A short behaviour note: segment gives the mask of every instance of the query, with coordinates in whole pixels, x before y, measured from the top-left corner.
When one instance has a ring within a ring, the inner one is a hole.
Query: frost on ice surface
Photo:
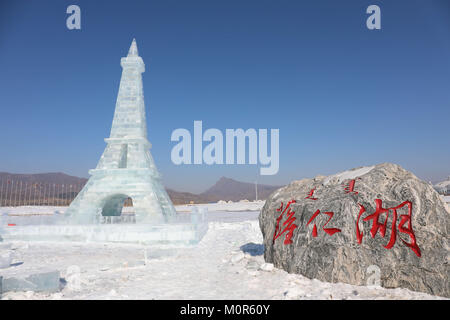
[[[3,236],[6,241],[18,240],[29,241],[75,241],[106,242],[151,243],[163,243],[170,242],[189,245],[199,242],[206,232],[208,227],[205,215],[207,208],[194,209],[192,213],[182,213],[178,214],[173,218],[171,223],[152,224],[144,223],[139,224],[131,223],[89,224],[85,225],[75,224],[67,224],[63,216],[59,215],[35,215],[17,214],[18,207],[15,212],[16,216],[8,216],[8,222],[12,226],[7,226]],[[27,207],[22,207],[22,210],[27,210]],[[62,210],[59,206],[58,210]],[[41,221],[45,221],[44,225]]]
[[[23,276],[15,276],[7,277],[3,276],[2,284],[2,288],[3,292],[14,291],[23,291],[46,292],[54,292],[59,291],[60,285],[60,275],[59,271],[52,271],[48,272],[40,272],[27,275]]]
[[[11,265],[12,257],[12,253],[9,251],[0,251],[0,269],[7,268]]]

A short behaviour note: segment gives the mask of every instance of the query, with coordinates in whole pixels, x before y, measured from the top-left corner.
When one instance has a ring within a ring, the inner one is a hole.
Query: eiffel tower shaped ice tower
[[[65,212],[70,224],[85,224],[100,223],[105,216],[120,216],[124,201],[130,197],[133,202],[136,223],[157,223],[170,220],[176,214],[172,203],[160,181],[160,177],[149,150],[151,145],[147,138],[147,131],[142,79],[142,74],[145,70],[145,66],[141,57],[139,56],[135,39],[133,39],[127,57],[121,58],[122,74],[110,136],[105,141],[107,145],[95,169],[89,171],[91,176],[87,183]]]

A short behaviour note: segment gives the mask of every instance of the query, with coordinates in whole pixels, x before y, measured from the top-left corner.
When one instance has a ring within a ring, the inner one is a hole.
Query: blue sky
[[[137,40],[140,54],[147,66],[143,75],[149,138],[153,146],[151,150],[166,186],[179,190],[197,192],[204,190],[222,176],[252,182],[256,179],[265,184],[284,184],[296,179],[340,171],[359,166],[388,162],[397,163],[425,180],[440,181],[450,174],[450,1],[371,1],[357,0],[335,1],[263,1],[196,1],[41,1],[9,0],[0,3],[0,171],[23,173],[58,172],[87,177],[89,169],[94,168],[105,147],[103,139],[109,135],[121,73],[120,58],[125,56],[133,37]],[[170,159],[170,152],[175,143],[170,141],[171,132],[179,127],[193,131],[193,120],[202,120],[204,129],[265,128],[280,128],[280,170],[275,176],[258,176],[258,165],[173,165]],[[381,30],[367,30],[365,9],[373,3],[381,7]],[[66,25],[66,9],[71,3],[81,7],[81,30],[67,30]]]

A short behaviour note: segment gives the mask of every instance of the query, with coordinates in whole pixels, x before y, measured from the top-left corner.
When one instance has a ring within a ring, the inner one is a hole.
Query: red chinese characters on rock
[[[329,216],[329,218],[322,228],[325,232],[331,236],[332,235],[338,232],[341,232],[341,230],[337,228],[325,228],[325,226],[329,223],[332,218],[334,214],[333,212],[325,212],[323,213]],[[308,226],[320,213],[320,210],[317,210],[312,216],[307,223]],[[313,237],[317,237],[318,232],[317,231],[317,227],[315,223],[314,224],[312,233]]]
[[[295,211],[292,211],[290,207],[291,204],[297,202],[294,200],[290,200],[287,204],[285,208],[283,210],[283,201],[281,204],[280,208],[277,209],[277,211],[281,212],[280,216],[276,219],[276,226],[274,235],[273,239],[273,243],[278,237],[282,235],[286,232],[288,232],[285,237],[284,243],[285,245],[293,243],[291,239],[293,235],[293,231],[298,227],[297,225],[293,223],[296,219],[296,218],[292,216],[295,214]],[[286,210],[288,210],[287,215],[286,213],[287,218],[285,222],[281,225],[286,226],[281,232],[281,230],[280,223],[283,217]]]
[[[318,200],[318,198],[313,198],[313,195],[316,189],[317,188],[312,188],[314,189],[311,189],[309,193],[308,192],[308,196],[304,199]]]
[[[347,185],[346,184],[344,189],[346,194],[347,193],[352,193],[356,195],[360,192],[354,191],[354,189],[356,181],[356,179],[352,179]],[[360,179],[359,177],[358,179]]]
[[[409,236],[411,242],[407,242],[400,238],[403,243],[408,247],[419,257],[421,257],[421,250],[417,244],[415,235],[412,226],[412,214],[413,206],[411,201],[405,201],[395,207],[387,208],[383,208],[381,199],[375,199],[376,208],[375,212],[362,219],[364,222],[372,222],[370,233],[373,239],[378,232],[384,239],[386,232],[388,220],[392,215],[391,233],[390,240],[384,247],[389,250],[395,245],[397,237],[397,232],[403,233]],[[294,222],[296,219],[294,216],[295,212],[291,210],[290,205],[297,202],[291,199],[284,208],[283,201],[277,211],[281,213],[276,220],[276,226],[273,238],[273,243],[279,237],[287,232],[284,242],[285,245],[292,243],[292,238],[294,230],[298,227]],[[359,228],[359,223],[363,214],[367,211],[364,206],[359,203],[360,209],[356,222],[356,231],[357,241],[360,245],[362,243],[363,233]],[[326,227],[333,217],[334,212],[322,212],[330,217],[321,229],[331,236],[341,231],[341,229]],[[344,187],[345,193],[357,195],[360,193],[355,190],[356,180],[362,178],[357,178],[349,181]],[[305,199],[318,200],[314,195],[316,187],[310,190]],[[316,210],[309,220],[306,225],[310,225],[322,211]],[[318,236],[318,229],[315,222],[312,231],[313,238]],[[398,214],[398,210],[403,208],[407,209],[408,214]],[[286,221],[280,226],[281,221],[286,214]],[[385,216],[384,222],[380,223],[380,216]],[[400,218],[397,229],[397,218]]]
[[[273,239],[273,244],[276,239],[282,235],[287,232],[284,242],[285,245],[293,243],[291,239],[294,231],[298,226],[293,222],[297,219],[294,217],[295,211],[291,211],[290,205],[297,202],[294,200],[290,200],[284,208],[283,201],[280,207],[276,210],[281,213],[276,220],[276,225],[274,234]],[[329,223],[332,218],[334,214],[333,212],[322,212],[330,217],[329,218],[322,228],[328,235],[332,235],[338,232],[341,232],[341,230],[337,228],[326,228],[325,226]],[[321,213],[320,210],[317,210],[310,219],[307,224],[309,224]],[[317,237],[317,227],[314,222],[313,231],[313,237]],[[285,215],[286,212],[286,219],[284,223],[280,226],[281,221]],[[282,226],[285,226],[283,230],[282,231]]]
[[[397,210],[407,206],[408,212],[409,213],[400,215],[400,221],[398,225],[398,231],[407,234],[411,240],[410,244],[402,239],[400,240],[415,253],[419,257],[421,257],[421,252],[416,242],[415,234],[414,234],[412,226],[412,201],[405,201],[396,207],[388,208],[383,208],[381,199],[375,199],[376,207],[375,212],[364,218],[363,221],[368,221],[372,220],[372,225],[370,233],[373,239],[379,230],[381,236],[384,237],[386,233],[388,219],[392,212],[392,217],[391,236],[389,242],[384,246],[386,249],[390,249],[395,245],[397,234],[397,219],[398,215]],[[366,210],[363,205],[359,204],[360,209],[356,223],[356,234],[358,243],[361,244],[363,236],[363,232],[360,231],[359,226],[359,222],[362,215]],[[384,223],[380,223],[379,219],[381,215],[386,215]],[[408,223],[407,227],[404,223]]]

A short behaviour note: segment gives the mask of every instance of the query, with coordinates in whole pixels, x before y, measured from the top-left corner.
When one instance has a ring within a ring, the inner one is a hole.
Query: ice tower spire
[[[147,131],[145,113],[144,97],[142,79],[142,73],[145,72],[145,65],[142,59],[138,54],[135,38],[133,40],[127,56],[121,59],[121,65],[123,69],[119,89],[110,137],[111,139],[118,138],[147,138]]]
[[[147,138],[147,131],[142,78],[142,74],[145,70],[145,65],[141,57],[139,56],[135,39],[133,39],[127,56],[121,59],[122,73],[110,135],[105,141],[107,145],[95,169],[88,171],[92,176],[82,190],[71,204],[66,213],[74,222],[83,223],[100,222],[104,217],[119,216],[125,199],[132,198],[137,222],[147,222],[164,218],[166,219],[175,216],[175,210],[170,199],[160,181],[160,177],[149,149],[151,145]]]
[[[135,56],[139,56],[136,42],[135,38],[133,38],[132,43],[129,49],[128,56],[129,57]]]

